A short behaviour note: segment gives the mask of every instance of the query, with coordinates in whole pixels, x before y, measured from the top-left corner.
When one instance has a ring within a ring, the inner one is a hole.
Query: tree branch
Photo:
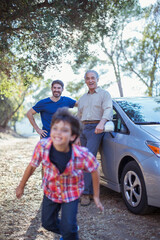
[[[126,61],[127,62],[129,66],[128,70],[132,71],[147,87],[148,89],[148,84],[147,83],[141,76],[138,72],[136,72],[130,63],[124,51],[123,45],[121,40],[121,46],[122,52]]]

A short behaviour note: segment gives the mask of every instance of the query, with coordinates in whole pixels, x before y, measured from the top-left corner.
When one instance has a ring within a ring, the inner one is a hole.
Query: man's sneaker
[[[79,231],[79,225],[77,225],[77,231]],[[63,236],[62,238],[61,236],[59,240],[63,240]]]

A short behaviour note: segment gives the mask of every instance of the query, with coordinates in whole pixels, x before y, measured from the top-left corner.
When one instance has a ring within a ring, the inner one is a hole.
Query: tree
[[[2,60],[0,65],[0,69],[9,79],[16,67],[20,70],[35,74],[42,74],[48,65],[57,65],[63,56],[72,49],[72,47],[76,45],[76,51],[78,52],[85,51],[85,43],[88,41],[92,43],[99,40],[98,30],[101,34],[110,34],[115,29],[118,13],[120,9],[126,9],[126,6],[132,4],[133,0],[129,3],[125,0],[118,1],[116,0],[108,1],[110,0],[87,0],[83,1],[71,0],[61,0],[63,1],[53,0],[48,1],[46,0],[39,1],[35,0],[9,0],[1,0],[0,19],[0,56]]]
[[[118,87],[121,98],[123,95],[123,89],[121,77],[122,73],[122,66],[124,62],[124,58],[123,53],[121,47],[121,43],[123,40],[123,34],[124,30],[128,23],[140,17],[141,15],[141,9],[137,1],[131,1],[125,3],[127,4],[123,6],[118,13],[115,8],[112,10],[116,12],[116,16],[113,22],[113,18],[108,19],[108,15],[102,20],[103,28],[94,29],[87,43],[83,38],[79,40],[79,43],[75,46],[74,50],[75,54],[75,63],[73,66],[74,71],[81,67],[85,66],[88,68],[92,68],[98,65],[97,64],[113,66],[112,67]],[[112,26],[112,30],[114,24],[114,31],[104,31],[108,26]],[[102,60],[101,56],[102,54],[106,56],[106,60]],[[79,48],[79,44],[83,48],[79,51],[76,50]],[[89,41],[91,37],[92,41]]]
[[[107,10],[111,7],[111,3],[116,5],[118,1],[100,1],[92,0],[94,1],[85,0],[87,1],[65,0],[61,1],[55,0],[51,1],[43,0],[41,1],[33,0],[9,0],[11,1],[3,0],[1,1],[0,20],[1,24],[0,29],[0,53],[3,60],[1,65],[1,70],[3,70],[8,77],[11,72],[15,55],[19,64],[19,68],[21,68],[20,60],[26,60],[26,66],[30,71],[43,73],[45,68],[51,64],[57,64],[65,53],[71,46],[74,41],[82,35],[87,37],[90,33],[90,27],[93,21],[95,28],[102,28],[101,21]],[[7,65],[6,62],[4,56],[7,56]]]
[[[144,15],[146,24],[145,25],[140,38],[135,37],[124,42],[123,47],[123,51],[125,59],[127,64],[125,65],[123,70],[128,72],[129,74],[133,74],[139,78],[139,80],[143,82],[147,89],[146,92],[147,95],[150,96],[160,95],[159,79],[160,57],[160,22],[159,18],[160,10],[160,2],[158,2],[149,8],[145,9]]]
[[[28,88],[31,86],[29,85],[25,85],[23,80],[25,76],[22,76],[17,73],[16,78],[17,76],[17,80],[15,83],[14,79],[10,79],[10,83],[7,85],[6,83],[9,81],[5,81],[5,77],[7,76],[4,76],[4,81],[1,81],[0,89],[1,88],[3,88],[3,92],[7,91],[6,92],[5,94],[0,94],[0,127],[5,128],[6,128],[10,120],[14,117],[14,122],[19,119],[23,110],[23,103],[25,99],[25,98],[28,94],[32,93],[32,89]],[[35,82],[37,82],[37,78],[35,76],[31,75],[28,73],[27,77],[29,82],[29,79],[31,79],[32,84]]]
[[[1,102],[14,103],[10,112],[5,122],[7,123],[14,113],[18,106],[22,105],[21,101],[26,94],[27,91],[31,90],[33,83],[37,82],[42,79],[42,75],[47,66],[53,65],[57,65],[66,54],[70,53],[73,47],[76,46],[77,51],[82,53],[83,56],[85,50],[87,50],[86,43],[91,42],[98,41],[99,35],[95,35],[98,29],[103,33],[108,34],[114,31],[119,10],[127,6],[128,2],[127,0],[117,1],[119,0],[91,0],[80,1],[74,0],[47,0],[43,0],[39,1],[35,0],[1,0],[0,19],[0,73],[0,88]],[[20,102],[16,106],[17,96],[15,92],[18,94]],[[14,96],[13,97],[10,102],[10,95]],[[80,38],[82,41],[78,42]],[[13,88],[15,85],[15,91]]]

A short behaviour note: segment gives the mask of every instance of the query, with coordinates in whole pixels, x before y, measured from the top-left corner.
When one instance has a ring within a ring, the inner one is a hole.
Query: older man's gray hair
[[[98,73],[94,70],[87,70],[87,71],[84,76],[84,79],[86,79],[86,75],[91,72],[92,73],[94,73],[95,74],[97,79],[99,79],[99,77]]]

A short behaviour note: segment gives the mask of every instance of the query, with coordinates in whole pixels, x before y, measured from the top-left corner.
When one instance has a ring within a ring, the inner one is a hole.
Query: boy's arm
[[[29,178],[34,172],[36,168],[37,167],[34,167],[29,164],[27,167],[21,180],[20,183],[16,189],[16,194],[17,198],[21,198],[22,194],[23,196],[24,188]]]
[[[99,196],[99,174],[98,170],[91,172],[92,178],[93,188],[94,194],[93,199],[94,197],[94,201],[97,207],[100,208],[100,209],[103,213],[104,209],[104,208],[100,201]]]

